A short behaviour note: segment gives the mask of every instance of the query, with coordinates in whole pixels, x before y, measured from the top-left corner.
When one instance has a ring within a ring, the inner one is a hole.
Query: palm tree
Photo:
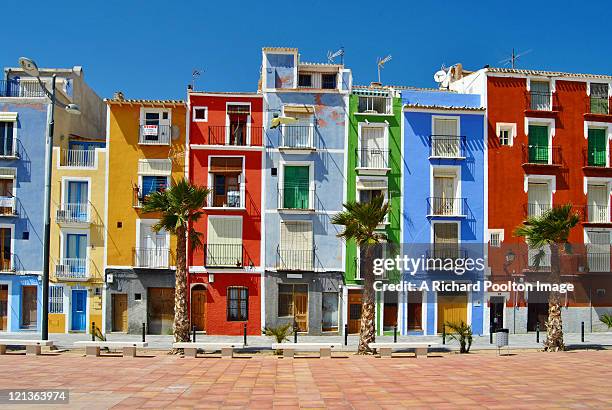
[[[203,214],[202,209],[205,205],[209,190],[205,187],[195,186],[182,179],[168,189],[151,193],[144,199],[142,211],[146,213],[161,213],[160,221],[153,226],[154,232],[164,230],[176,236],[176,264],[174,320],[173,330],[174,342],[189,342],[190,326],[187,305],[187,240],[189,239],[190,245],[195,248],[201,245],[200,234],[194,230],[193,225]]]
[[[383,223],[389,211],[389,205],[385,204],[383,196],[377,196],[368,203],[351,202],[344,204],[345,210],[337,214],[332,218],[331,223],[344,226],[344,230],[336,236],[348,240],[354,240],[360,248],[365,250],[364,266],[369,267],[361,272],[364,285],[362,303],[362,311],[358,354],[368,354],[372,352],[368,344],[375,342],[375,307],[374,274],[372,268],[375,246],[386,239],[385,235],[376,231],[378,226]]]
[[[560,283],[560,254],[568,241],[570,230],[578,224],[580,220],[579,215],[572,211],[573,206],[569,204],[554,207],[540,216],[528,217],[526,221],[515,229],[514,236],[524,237],[530,248],[539,250],[534,256],[534,265],[538,268],[545,254],[544,247],[550,247],[551,267],[550,282],[554,284]],[[549,294],[549,311],[546,325],[547,331],[547,337],[544,345],[546,351],[557,351],[565,349],[563,335],[560,296],[559,292],[554,291]]]

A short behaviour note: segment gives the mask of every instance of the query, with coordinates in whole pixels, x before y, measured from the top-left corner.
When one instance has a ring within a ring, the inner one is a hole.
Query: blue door
[[[86,314],[87,290],[72,290],[72,307],[71,311],[72,317],[72,326],[71,330],[76,331],[85,331],[86,327]]]

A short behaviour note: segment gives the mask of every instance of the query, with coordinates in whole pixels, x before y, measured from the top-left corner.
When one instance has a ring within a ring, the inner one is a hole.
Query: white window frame
[[[278,176],[279,184],[279,189],[282,189],[284,193],[284,179],[285,167],[290,166],[309,166],[309,207],[301,211],[306,211],[310,210],[315,209],[315,190],[314,167],[314,161],[288,161],[280,160],[279,163],[279,178]],[[281,202],[281,197],[282,196],[278,195],[277,202],[277,209],[283,209]],[[296,210],[300,212],[300,209]]]
[[[206,106],[194,106],[192,110],[192,118],[193,122],[208,122],[208,107]],[[199,110],[204,110],[205,114],[204,119],[198,119],[196,116],[196,111]]]
[[[358,130],[357,149],[361,156],[362,144],[363,128],[383,128],[383,138],[382,149],[385,153],[386,157],[385,160],[387,167],[384,169],[390,169],[389,164],[389,151],[388,147],[389,143],[389,125],[387,121],[382,122],[358,122]],[[357,166],[357,168],[361,168],[361,158],[359,155]]]
[[[462,199],[461,166],[459,165],[435,165],[431,164],[430,167],[430,192],[429,197],[431,198],[435,197],[434,179],[436,175],[436,171],[442,174],[449,174],[454,173],[454,198]],[[455,209],[452,216],[461,216],[459,212]],[[464,204],[459,204],[460,207]]]
[[[241,229],[241,235],[240,239],[242,244],[244,244],[244,224],[243,217],[239,215],[240,216],[232,215],[208,215],[207,222],[206,220],[207,225],[206,238],[206,244],[210,244],[209,236],[210,232],[210,221],[216,219],[231,219],[240,221]]]
[[[213,176],[214,174],[211,170],[211,166],[212,158],[242,158],[242,170],[240,176],[239,186],[241,198],[240,197],[241,205],[242,206],[235,208],[217,207],[211,206],[207,203],[206,209],[223,209],[236,210],[245,209],[246,205],[246,177],[245,173],[246,159],[246,155],[222,155],[212,154],[208,156],[208,161],[207,176],[208,186],[214,188],[214,180]]]
[[[504,240],[504,234],[505,230],[503,229],[489,229],[489,243],[491,247],[497,247],[495,248],[501,247],[502,244]],[[493,241],[492,239],[493,235],[498,235],[499,240],[499,244],[497,246],[493,245]]]
[[[135,244],[134,248],[142,248],[141,227],[144,225],[153,225],[157,223],[160,219],[136,219],[136,229]],[[169,267],[171,263],[170,256],[170,252],[171,242],[170,233],[167,231],[165,231],[165,247],[168,251],[167,259]],[[135,260],[133,260],[131,265],[135,266]]]
[[[226,104],[225,118],[226,122],[226,130],[229,130],[230,122],[228,108],[231,106],[249,105],[249,113],[247,117],[247,131],[246,146],[251,146],[251,138],[252,116],[252,107],[251,102],[246,101],[244,102],[235,101],[229,102],[229,100]],[[225,144],[229,146],[229,139],[230,137],[229,132],[225,132]]]
[[[517,135],[517,127],[516,123],[509,123],[498,122],[496,125],[496,134],[499,140],[501,146],[513,146],[513,142]],[[508,144],[501,144],[501,133],[504,131],[508,132]]]
[[[584,121],[584,137],[588,144],[588,135],[589,129],[604,129],[607,135],[606,152],[606,167],[610,167],[610,141],[612,141],[612,123],[600,122],[588,121]]]
[[[456,120],[457,127],[456,132],[456,136],[461,136],[461,116],[457,115],[432,115],[431,118],[431,128],[430,135],[435,135],[434,133],[435,127],[435,121],[438,119],[449,119]]]
[[[13,124],[13,133],[12,137],[13,143],[13,151],[16,157],[18,152],[17,141],[18,117],[18,113],[8,112],[0,112],[0,122],[11,123]],[[11,157],[6,155],[3,157]]]
[[[527,77],[526,82],[526,86],[527,92],[531,93],[531,82],[547,82],[549,85],[549,94],[550,92],[549,101],[549,110],[540,110],[543,111],[552,111],[554,107],[553,106],[553,97],[556,90],[556,81],[554,78],[546,77],[539,77],[533,76],[535,77]],[[529,100],[530,103],[529,110],[531,110],[531,94]]]

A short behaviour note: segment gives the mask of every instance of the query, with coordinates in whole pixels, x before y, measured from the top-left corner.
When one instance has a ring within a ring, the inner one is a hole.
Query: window
[[[210,164],[210,184],[212,187],[211,200],[208,206],[217,207],[224,207],[235,208],[244,207],[242,189],[242,183],[243,157],[212,157]]]
[[[312,87],[312,75],[310,74],[299,74],[298,83],[299,87],[305,87],[309,88]]]
[[[374,198],[378,197],[385,196],[385,192],[381,189],[372,189],[370,190],[359,190],[359,202],[366,203],[367,203],[371,202]]]
[[[242,217],[215,217],[211,216],[208,220],[208,242],[206,246],[206,259],[205,266],[228,267],[243,267],[242,234]]]
[[[325,89],[335,89],[336,87],[336,74],[323,74],[322,77],[322,88]]]
[[[4,178],[0,175],[0,215],[11,215],[15,214],[15,199],[13,194],[13,190],[15,185],[15,181],[14,177],[10,177]]]
[[[459,135],[459,119],[450,117],[434,117],[432,127],[432,137],[431,141],[432,145],[432,156],[436,157],[451,158],[456,158],[461,156],[461,139]]]
[[[0,228],[0,271],[10,271],[13,269],[12,262],[12,257],[11,240],[12,230],[9,228]]]
[[[286,222],[281,222],[280,242],[278,252],[278,269],[283,270],[292,270],[313,271],[314,257],[313,240],[312,223],[304,221],[288,221]]]
[[[588,147],[587,151],[588,159],[587,157],[588,166],[604,167],[607,166],[607,154],[608,140],[606,134],[606,130],[602,128],[588,128]]]
[[[513,146],[513,139],[516,134],[516,123],[496,123],[496,134],[499,139],[500,146]]]
[[[0,121],[0,156],[15,156],[15,144],[14,135],[16,127],[16,122]]]
[[[458,230],[458,223],[435,223],[433,227],[434,229],[434,258],[439,258],[444,259],[448,258],[455,259],[459,257]]]
[[[227,287],[227,321],[248,321],[248,288],[244,287]]]
[[[165,176],[142,176],[142,182],[141,199],[143,199],[149,194],[153,192],[165,190],[168,186],[168,178]]]
[[[549,153],[549,130],[548,126],[542,125],[529,125],[528,130],[528,156],[529,154],[528,163],[548,164],[550,156]]]
[[[65,237],[63,266],[60,273],[64,273],[79,277],[84,276],[86,272],[87,250],[87,234],[66,234]]]
[[[551,100],[550,83],[545,81],[530,81],[530,100],[531,98],[530,106],[531,110],[545,110],[547,111],[551,110]]]
[[[590,83],[590,112],[596,114],[609,114],[609,88],[608,84],[604,83]]]
[[[166,110],[149,110],[142,113],[141,133],[139,142],[142,144],[159,145],[164,145],[169,144],[170,140],[171,127],[170,120],[170,112]]]
[[[57,215],[58,219],[67,222],[84,222],[88,221],[88,181],[67,181],[65,185],[64,199],[61,205],[61,208]]]
[[[307,331],[308,311],[308,285],[304,284],[279,284],[278,291],[278,317],[293,317],[300,332]]]
[[[153,228],[156,220],[137,220],[139,232],[139,243],[135,253],[135,267],[160,268],[167,268],[169,265],[169,254],[168,233],[163,230],[156,232]]]
[[[250,121],[250,106],[247,104],[240,104],[232,103],[227,105],[227,116],[229,120],[228,140],[224,142],[229,145],[239,146],[243,146],[247,144],[247,139]]]
[[[63,313],[63,287],[61,286],[53,285],[49,287],[49,313]]]
[[[528,182],[528,216],[542,216],[544,213],[552,208],[551,199],[551,193],[549,185],[547,182]]]
[[[307,148],[309,149],[314,147],[314,128],[315,120],[313,108],[302,109],[302,107],[285,107],[285,115],[298,119],[296,120],[298,121],[290,124],[282,125],[280,146],[284,147],[300,149],[301,148]]]
[[[609,204],[610,192],[606,184],[587,184],[587,206],[588,222],[601,223],[610,223],[610,209]]]
[[[511,145],[510,140],[511,142],[511,135],[510,133],[511,131],[507,129],[503,129],[501,130],[500,131],[500,137],[499,135],[500,141],[500,145],[505,146],[509,146]]]
[[[430,215],[461,215],[463,210],[462,210],[463,200],[457,196],[459,196],[457,192],[459,188],[457,172],[450,169],[434,169],[433,182],[433,197],[430,202]]]
[[[382,96],[358,96],[358,113],[363,113],[392,114],[392,99],[388,97]]]
[[[382,126],[362,126],[360,129],[360,147],[358,165],[361,168],[380,169],[384,169],[388,167],[388,158],[385,138],[386,128]]]
[[[489,233],[490,237],[489,242],[490,246],[493,247],[497,248],[501,247],[504,237],[504,230],[495,229],[491,229]]]
[[[137,301],[141,301],[142,299],[142,294],[140,293],[135,293],[134,296],[134,300]]]
[[[312,209],[312,206],[310,202],[310,167],[306,165],[307,166],[284,166],[284,176],[283,185],[279,196],[280,204],[280,208],[287,209]]]
[[[208,112],[208,108],[206,107],[194,107],[193,110],[193,121],[196,122],[207,122]]]

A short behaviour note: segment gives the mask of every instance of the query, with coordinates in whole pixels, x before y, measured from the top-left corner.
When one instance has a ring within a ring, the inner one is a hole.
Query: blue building
[[[404,255],[424,261],[420,267],[403,272],[404,282],[414,284],[415,288],[404,288],[399,298],[398,324],[402,334],[419,334],[432,335],[443,332],[444,323],[463,321],[471,325],[474,334],[483,334],[484,292],[482,288],[485,271],[485,246],[487,193],[486,188],[486,133],[485,110],[480,107],[480,96],[441,91],[408,89],[402,91],[403,112],[403,194],[402,237]]]
[[[264,168],[265,218],[263,237],[266,270],[265,289],[265,325],[272,326],[295,321],[301,333],[317,334],[341,332],[344,321],[342,310],[343,300],[344,243],[336,237],[340,228],[331,224],[331,216],[341,210],[345,196],[346,181],[344,176],[348,117],[348,101],[351,84],[351,71],[338,64],[318,64],[301,62],[296,48],[264,48],[261,85],[264,98],[264,122],[266,137],[266,151]]]
[[[45,145],[52,106],[35,79],[27,76],[18,68],[6,68],[4,78],[0,82],[0,332],[40,331],[42,313],[41,290],[41,278],[43,263],[44,211]],[[51,75],[57,75],[57,98],[66,103],[75,103],[82,107],[82,115],[75,118],[69,118],[70,113],[55,107],[55,145],[67,144],[69,137],[76,135],[88,136],[103,135],[105,123],[102,101],[85,84],[81,67],[69,69],[41,69],[41,78],[50,90]]]

